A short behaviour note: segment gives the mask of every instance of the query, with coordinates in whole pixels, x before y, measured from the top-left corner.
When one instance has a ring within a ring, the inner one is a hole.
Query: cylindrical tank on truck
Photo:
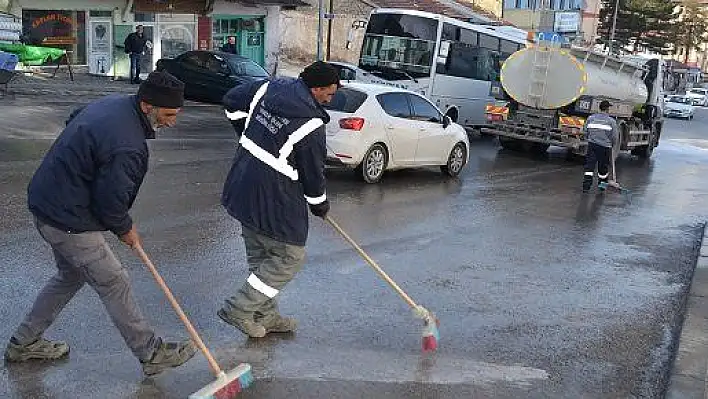
[[[487,106],[488,127],[482,129],[483,133],[498,136],[501,145],[509,149],[544,152],[552,145],[565,147],[576,154],[585,155],[587,143],[581,131],[586,117],[599,111],[599,105],[602,100],[607,100],[612,104],[609,113],[617,119],[621,135],[617,150],[627,150],[643,158],[648,158],[658,144],[662,126],[662,61],[657,59],[619,58],[579,48],[562,48],[543,43],[516,52],[505,61],[501,71],[501,78],[493,93],[501,101]]]

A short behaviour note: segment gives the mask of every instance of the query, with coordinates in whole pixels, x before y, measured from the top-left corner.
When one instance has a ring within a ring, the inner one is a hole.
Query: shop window
[[[23,35],[23,42],[30,45],[66,49],[71,63],[83,65],[87,64],[86,57],[86,11],[50,10],[39,10],[25,9],[22,13]]]
[[[175,24],[173,25],[164,25],[161,29],[161,40],[162,58],[173,58],[187,51],[194,50],[195,42],[194,25],[187,25]]]

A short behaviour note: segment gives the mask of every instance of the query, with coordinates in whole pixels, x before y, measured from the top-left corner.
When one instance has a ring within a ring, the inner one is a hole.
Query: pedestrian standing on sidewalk
[[[304,69],[299,78],[281,78],[239,86],[230,90],[223,99],[227,115],[231,121],[246,117],[246,123],[234,161],[223,190],[222,203],[230,215],[241,222],[250,274],[238,292],[227,300],[217,313],[220,318],[250,337],[262,337],[271,332],[293,332],[298,324],[294,319],[280,315],[276,297],[286,284],[292,280],[304,263],[306,241],[308,233],[308,206],[311,213],[324,219],[329,209],[324,171],[326,154],[325,125],[329,120],[328,112],[320,105],[330,102],[339,86],[338,72],[332,65],[322,62],[317,62]]]
[[[144,29],[142,25],[136,25],[136,31],[127,36],[124,42],[125,52],[129,55],[130,61],[130,79],[131,83],[138,84],[140,83],[140,65],[142,57],[147,47],[147,39],[144,35],[143,29]]]
[[[109,247],[102,232],[108,230],[131,248],[141,241],[129,213],[148,168],[148,149],[146,140],[154,138],[157,129],[174,125],[183,102],[184,84],[166,72],[153,72],[140,86],[137,95],[109,96],[94,102],[72,113],[64,130],[55,141],[32,178],[28,188],[28,204],[39,233],[51,247],[56,261],[57,272],[38,295],[31,310],[13,334],[5,352],[5,359],[10,362],[59,359],[67,355],[70,349],[66,343],[44,339],[43,334],[78,291],[87,283],[95,290],[126,343],[141,363],[145,374],[152,375],[184,363],[194,355],[196,349],[189,339],[179,343],[169,343],[156,336],[136,303],[128,274]]]
[[[583,192],[586,193],[591,189],[594,178],[595,167],[597,166],[598,176],[598,186],[602,183],[608,181],[609,175],[609,167],[611,160],[613,149],[618,142],[619,130],[615,119],[608,113],[611,105],[608,101],[604,100],[600,102],[600,113],[592,114],[586,121],[583,127],[583,131],[588,143],[583,181]],[[599,187],[600,191],[604,191],[604,188]]]

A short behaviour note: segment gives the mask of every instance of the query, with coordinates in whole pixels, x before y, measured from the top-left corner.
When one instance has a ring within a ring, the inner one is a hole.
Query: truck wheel
[[[504,149],[505,149],[513,151],[523,151],[522,146],[521,147],[522,142],[518,140],[514,139],[504,138],[500,136],[498,137],[499,143]]]
[[[648,159],[652,156],[654,148],[653,144],[652,144],[645,146],[637,147],[631,150],[632,155],[639,157],[641,159]]]
[[[524,151],[532,154],[541,155],[545,154],[550,146],[550,144],[539,143],[533,142],[527,142],[522,145],[524,146],[523,147]]]

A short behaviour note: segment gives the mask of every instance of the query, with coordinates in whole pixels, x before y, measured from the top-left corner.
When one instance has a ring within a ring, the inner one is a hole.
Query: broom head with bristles
[[[247,364],[242,364],[227,373],[222,373],[217,379],[200,390],[190,395],[188,399],[230,399],[234,398],[243,390],[253,383],[253,377],[251,371],[251,366]]]
[[[422,348],[423,352],[428,352],[435,351],[438,347],[440,338],[438,329],[439,325],[439,321],[433,313],[421,306],[417,306],[414,310],[416,317],[423,319],[424,323],[422,338]]]

